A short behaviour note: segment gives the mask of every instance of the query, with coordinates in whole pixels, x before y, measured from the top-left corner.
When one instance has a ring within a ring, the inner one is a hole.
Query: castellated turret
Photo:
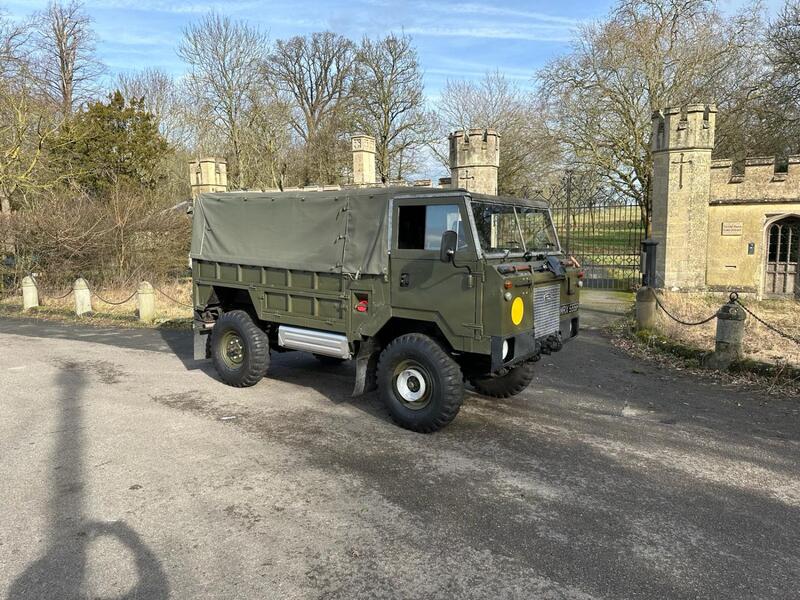
[[[498,189],[498,178],[500,143],[500,135],[493,129],[470,129],[456,131],[449,135],[449,160],[451,172],[451,186],[455,188],[462,188],[472,192],[490,195],[497,195]]]
[[[195,198],[201,193],[216,192],[226,192],[228,188],[227,175],[227,164],[225,159],[214,157],[204,157],[189,161],[189,171],[192,197]]]
[[[358,133],[351,136],[353,167],[353,185],[360,186],[371,186],[376,184],[376,141],[374,137],[363,133]]]
[[[667,288],[687,290],[701,289],[705,286],[706,266],[708,207],[710,180],[711,155],[714,144],[716,107],[712,104],[692,104],[687,106],[667,108],[654,114],[651,147],[653,154],[653,172],[651,193],[652,209],[652,238],[659,242],[656,265],[656,276],[660,284]]]

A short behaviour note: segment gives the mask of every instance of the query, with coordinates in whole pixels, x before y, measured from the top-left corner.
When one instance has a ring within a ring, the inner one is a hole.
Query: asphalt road
[[[351,367],[320,367],[312,357],[294,353],[276,357],[269,378],[247,391],[231,389],[217,381],[209,365],[189,361],[190,339],[185,332],[103,330],[8,319],[0,321],[0,599],[138,598],[797,598],[800,587],[800,400],[776,401],[635,361],[617,352],[598,333],[587,334],[539,363],[538,378],[521,397],[496,402],[470,393],[456,422],[436,435],[418,435],[393,426],[374,395],[350,400]]]

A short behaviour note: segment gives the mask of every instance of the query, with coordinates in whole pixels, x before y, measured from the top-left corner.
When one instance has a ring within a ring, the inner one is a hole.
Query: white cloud
[[[511,39],[531,41],[558,42],[569,42],[572,38],[571,30],[559,28],[510,27],[501,25],[487,25],[485,26],[463,26],[459,27],[429,26],[419,26],[405,28],[405,32],[412,35],[446,37],[503,39]]]

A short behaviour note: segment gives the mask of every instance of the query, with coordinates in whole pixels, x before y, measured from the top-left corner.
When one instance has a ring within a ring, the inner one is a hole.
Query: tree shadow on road
[[[48,504],[48,548],[43,556],[28,566],[25,570],[10,586],[8,600],[69,600],[98,596],[85,589],[90,546],[97,541],[117,542],[116,546],[124,548],[122,555],[110,557],[115,565],[125,568],[124,560],[132,561],[132,568],[123,569],[124,573],[135,572],[136,578],[132,581],[119,581],[120,575],[117,569],[103,574],[109,585],[120,592],[113,598],[159,600],[169,598],[169,584],[157,556],[147,547],[138,534],[123,521],[104,522],[92,520],[85,515],[86,490],[88,483],[85,477],[82,397],[87,384],[87,376],[76,363],[67,363],[62,367],[57,383],[59,388],[57,437],[51,458],[50,497]]]

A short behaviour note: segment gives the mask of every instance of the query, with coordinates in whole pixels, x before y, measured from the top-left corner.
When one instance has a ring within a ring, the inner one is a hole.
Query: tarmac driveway
[[[0,322],[0,599],[142,598],[796,598],[800,587],[800,401],[775,401],[634,361],[616,352],[600,334],[589,333],[540,363],[536,381],[523,396],[498,402],[470,393],[456,422],[436,435],[418,435],[393,426],[374,395],[350,400],[351,367],[321,367],[312,357],[294,352],[275,357],[269,378],[249,390],[234,390],[217,381],[210,367],[189,361],[190,337],[182,332],[103,330],[9,319]]]

